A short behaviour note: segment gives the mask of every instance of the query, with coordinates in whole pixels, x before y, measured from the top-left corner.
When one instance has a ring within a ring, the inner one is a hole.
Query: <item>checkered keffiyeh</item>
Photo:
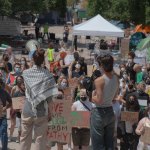
[[[24,71],[23,74],[25,84],[26,88],[26,97],[28,101],[32,104],[32,109],[34,113],[36,113],[36,109],[37,105],[43,101],[47,101],[45,100],[50,97],[58,94],[58,89],[56,85],[55,81],[52,74],[48,70],[41,67],[38,67],[34,65],[33,67],[29,69]]]

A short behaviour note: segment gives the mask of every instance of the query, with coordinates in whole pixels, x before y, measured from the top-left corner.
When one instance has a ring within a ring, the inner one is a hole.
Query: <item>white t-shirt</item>
[[[95,105],[96,104],[94,104],[88,100],[84,101],[83,100],[81,104],[81,102],[79,100],[75,102],[74,102],[72,106],[72,107],[76,109],[76,111],[90,111],[86,108],[84,108],[86,107],[82,104],[83,102],[91,111],[93,107],[94,109]]]

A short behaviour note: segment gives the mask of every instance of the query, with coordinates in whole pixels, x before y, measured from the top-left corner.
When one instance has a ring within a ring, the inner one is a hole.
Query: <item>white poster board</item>
[[[146,57],[136,57],[135,59],[134,57],[134,62],[141,65],[146,65]]]
[[[138,102],[140,106],[148,107],[147,106],[147,100],[138,99]]]
[[[67,55],[64,60],[65,64],[66,65],[67,65],[71,64],[74,60],[74,56],[72,55]]]

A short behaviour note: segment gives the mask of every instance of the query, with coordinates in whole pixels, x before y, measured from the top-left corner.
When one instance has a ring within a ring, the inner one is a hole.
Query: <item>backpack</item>
[[[82,83],[84,88],[88,91],[92,91],[92,82],[91,77],[86,77],[83,79],[83,83]]]

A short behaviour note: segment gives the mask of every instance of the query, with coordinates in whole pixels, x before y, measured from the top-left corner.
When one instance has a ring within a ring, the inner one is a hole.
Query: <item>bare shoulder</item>
[[[104,85],[105,81],[103,77],[104,76],[102,76],[98,78],[94,81],[95,85]]]

